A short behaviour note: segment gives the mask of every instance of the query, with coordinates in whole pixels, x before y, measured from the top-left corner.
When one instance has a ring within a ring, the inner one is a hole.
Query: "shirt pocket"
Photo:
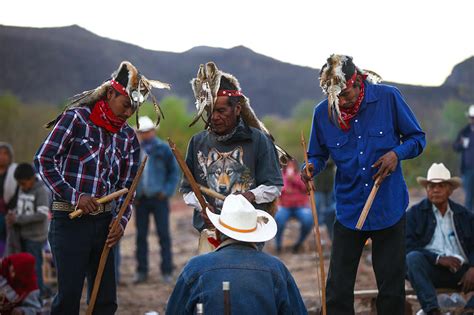
[[[393,130],[385,126],[375,126],[368,129],[369,142],[369,146],[375,148],[376,151],[381,152],[386,152],[391,150],[397,145],[394,140],[393,134]]]
[[[87,138],[76,138],[77,145],[76,146],[78,159],[82,165],[89,165],[94,164],[99,160],[100,142],[97,141],[91,138],[85,137]]]
[[[347,135],[343,135],[335,138],[329,139],[326,144],[334,161],[337,162],[343,162],[348,160],[351,158],[351,154],[348,143],[349,140]]]

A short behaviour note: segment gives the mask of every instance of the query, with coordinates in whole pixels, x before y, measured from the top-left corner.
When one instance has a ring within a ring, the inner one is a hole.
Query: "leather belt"
[[[52,210],[55,211],[62,211],[71,212],[76,210],[76,207],[68,203],[64,202],[57,201],[53,201],[52,206]],[[109,212],[112,210],[112,206],[110,202],[106,204],[100,204],[98,209],[95,211],[88,214],[90,215],[97,215],[105,212]]]

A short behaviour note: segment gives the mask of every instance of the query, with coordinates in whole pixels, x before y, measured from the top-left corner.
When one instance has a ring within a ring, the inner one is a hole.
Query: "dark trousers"
[[[448,269],[444,267],[435,265],[429,262],[425,255],[421,252],[417,251],[412,251],[406,256],[407,266],[407,271],[408,277],[412,286],[416,292],[419,301],[423,310],[427,312],[434,309],[439,308],[437,297],[436,288],[446,288],[461,289],[459,282],[469,268],[469,265],[465,264],[457,272],[453,273]],[[474,308],[474,297],[471,297],[466,306],[469,308]]]
[[[136,256],[138,263],[137,271],[140,273],[148,274],[149,269],[148,258],[148,240],[149,222],[150,214],[154,215],[153,216],[161,250],[161,264],[160,268],[162,274],[171,274],[173,269],[172,264],[171,239],[169,231],[169,203],[168,199],[162,200],[158,200],[158,198],[154,198],[140,197],[135,211],[136,217],[136,222],[137,234],[136,245],[137,247]]]
[[[368,238],[372,239],[372,259],[377,285],[379,292],[376,303],[378,314],[404,314],[405,296],[405,216],[398,223],[391,227],[382,230],[372,231],[358,231],[346,228],[336,220],[334,227],[334,235],[326,290],[327,296],[327,315],[346,314],[354,314],[354,287],[359,263],[363,248]]]
[[[474,169],[470,169],[465,171],[462,178],[463,180],[463,185],[465,193],[465,206],[468,210],[473,211],[474,211],[473,203],[474,189]]]
[[[29,253],[34,256],[35,260],[35,270],[37,278],[38,286],[41,293],[44,293],[45,289],[43,278],[42,266],[43,264],[43,255],[42,255],[44,244],[45,246],[45,241],[41,242],[23,239],[21,241],[21,251]]]
[[[101,214],[96,216],[85,216],[72,220],[67,216],[68,212],[53,211],[53,218],[50,225],[49,238],[53,257],[57,271],[58,283],[58,292],[52,304],[51,314],[61,314],[70,315],[79,314],[80,302],[85,278],[87,278],[88,287],[87,294],[87,302],[89,300],[103,247],[108,234],[110,224],[112,217],[110,213]],[[108,256],[97,297],[93,313],[103,315],[114,314],[117,308],[114,260],[114,248],[112,248]]]

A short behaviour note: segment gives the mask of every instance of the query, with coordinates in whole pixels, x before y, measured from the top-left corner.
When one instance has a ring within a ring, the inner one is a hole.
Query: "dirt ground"
[[[173,245],[173,262],[175,266],[172,284],[166,284],[162,281],[159,269],[160,258],[158,242],[153,225],[149,236],[150,260],[150,272],[148,282],[134,286],[132,282],[136,267],[135,252],[135,225],[133,219],[128,225],[124,236],[121,242],[121,283],[118,288],[118,314],[142,314],[152,311],[164,314],[166,303],[174,287],[174,283],[182,268],[190,258],[196,255],[198,234],[191,225],[192,210],[185,205],[180,197],[174,197],[171,202],[171,213],[170,220]],[[308,309],[313,309],[320,305],[316,277],[317,259],[313,233],[308,237],[301,252],[297,254],[291,253],[291,246],[296,239],[298,231],[298,222],[290,221],[285,232],[283,253],[278,256],[286,265],[295,279]],[[356,290],[363,289],[375,289],[376,285],[370,259],[370,246],[366,248],[359,266],[356,283]],[[326,275],[329,262],[330,250],[330,241],[325,227],[321,227],[325,259]],[[270,241],[265,246],[264,251],[275,256],[274,241]],[[357,314],[368,314],[368,306],[356,304]],[[421,191],[411,192],[412,203],[424,196]],[[82,308],[85,310],[85,301]]]

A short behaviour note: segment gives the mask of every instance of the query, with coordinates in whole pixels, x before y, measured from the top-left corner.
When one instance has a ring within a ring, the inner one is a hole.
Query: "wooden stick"
[[[223,287],[224,306],[224,315],[231,315],[231,309],[230,290],[230,282],[226,281],[224,281],[223,283],[222,281]]]
[[[199,185],[200,190],[205,194],[216,199],[223,200],[221,201],[225,200],[226,197],[224,195],[220,194],[213,190],[201,185]]]
[[[374,184],[362,211],[359,217],[356,227],[357,230],[361,230],[364,224],[373,202],[376,195],[380,186],[380,178],[379,176]]]
[[[116,191],[99,199],[95,200],[100,204],[102,204],[107,203],[127,193],[128,191],[128,189],[127,188],[123,188],[123,189]],[[83,214],[83,210],[79,209],[77,209],[69,214],[69,218],[72,219],[79,217]]]
[[[105,243],[104,245],[98,267],[90,300],[89,304],[86,311],[86,315],[92,315],[95,304],[103,273],[107,259],[110,249]],[[131,200],[138,185],[141,176],[145,167],[147,161],[147,157],[146,155],[140,166],[137,173],[134,178],[128,193],[115,220],[114,221],[110,230],[112,231],[117,229],[121,219]]]
[[[199,202],[201,206],[202,211],[206,211],[207,205],[206,201],[202,195],[200,188],[198,184],[194,178],[188,166],[184,160],[181,153],[174,142],[168,137],[168,142],[178,164],[189,183]]]
[[[319,263],[321,276],[320,280],[321,292],[322,315],[326,315],[326,298],[325,277],[324,262],[324,258],[322,250],[318,219],[317,212],[314,195],[314,186],[309,184],[310,188],[310,195],[311,207],[313,216],[314,224],[313,231],[315,236],[318,254],[319,256]],[[306,143],[304,138],[303,131],[301,131],[301,143],[303,147],[305,163],[308,167],[309,164],[307,154]],[[310,178],[310,174],[308,168],[306,167],[306,173]]]

